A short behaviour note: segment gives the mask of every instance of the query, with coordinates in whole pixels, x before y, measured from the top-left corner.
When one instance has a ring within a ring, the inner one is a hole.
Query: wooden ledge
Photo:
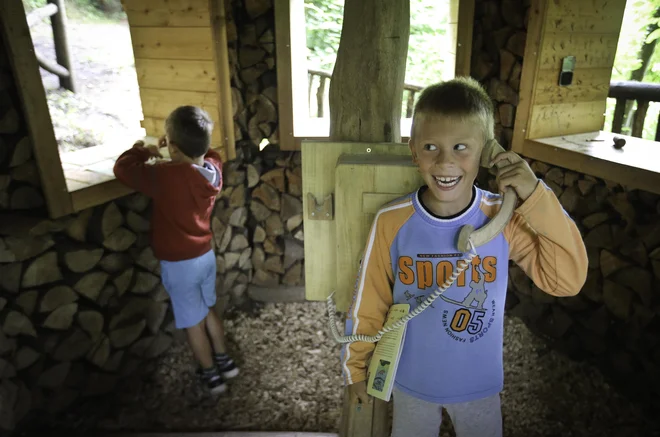
[[[290,150],[301,151],[301,146],[303,141],[310,142],[321,142],[330,141],[329,134],[329,118],[317,118],[311,117],[301,118],[295,121],[295,129],[292,137],[293,141],[288,148],[282,147],[282,150]],[[407,145],[412,124],[412,119],[401,118],[401,143]]]
[[[92,147],[61,154],[61,160],[67,187],[71,197],[74,212],[78,212],[95,206],[100,205],[132,193],[133,191],[116,180],[113,172],[113,168],[117,158],[131,146],[123,141],[119,143]],[[157,144],[158,139],[154,137],[145,137],[141,139],[147,144]],[[165,149],[163,154],[167,154]]]
[[[76,213],[111,201],[133,193],[134,191],[115,179],[113,179],[105,182],[88,186],[77,190],[70,193],[72,201],[73,208]]]
[[[522,155],[526,157],[589,175],[618,183],[630,189],[637,189],[660,194],[660,143],[630,136],[601,131],[595,131],[586,133],[528,140],[524,141]],[[614,137],[624,138],[627,144],[621,149],[614,149]]]
[[[79,212],[86,209],[103,204],[135,192],[116,180],[113,171],[114,164],[119,156],[128,148],[123,143],[122,147],[98,146],[62,154],[62,165],[74,212]],[[148,145],[157,145],[158,138],[148,136],[141,139]],[[169,159],[169,151],[164,147],[161,151],[164,159]],[[217,152],[224,156],[224,150],[220,148],[214,148]]]

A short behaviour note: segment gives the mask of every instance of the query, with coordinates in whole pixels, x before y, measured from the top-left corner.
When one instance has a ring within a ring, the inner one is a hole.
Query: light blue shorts
[[[210,307],[214,307],[216,300],[215,286],[216,280],[216,261],[214,251],[212,250],[196,258],[180,261],[160,261],[162,282],[171,299],[175,321],[176,328],[181,329],[191,327],[200,323],[207,315]]]

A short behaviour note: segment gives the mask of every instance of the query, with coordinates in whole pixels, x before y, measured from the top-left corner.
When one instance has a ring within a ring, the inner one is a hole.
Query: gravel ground
[[[155,362],[141,381],[131,381],[118,391],[124,393],[113,403],[107,402],[102,409],[90,403],[59,418],[58,428],[68,428],[86,421],[88,427],[95,425],[103,430],[150,431],[196,431],[225,430],[338,432],[341,404],[341,384],[338,348],[327,335],[324,303],[301,303],[297,304],[268,304],[257,314],[239,314],[226,322],[227,337],[243,373],[231,385],[227,395],[215,400],[204,393],[192,376],[192,357],[185,343],[179,342],[165,355]],[[519,319],[508,318],[505,323],[505,389],[502,395],[505,437],[552,436],[641,436],[658,435],[660,418],[644,416],[641,405],[634,404],[611,388],[596,369],[585,363],[577,363],[545,347],[543,341],[534,336]],[[440,435],[446,437],[455,435],[447,422]]]
[[[72,67],[77,88],[75,93],[59,88],[58,77],[40,68],[40,71],[46,92],[50,113],[59,147],[61,152],[118,141],[126,142],[130,146],[135,139],[144,135],[140,122],[142,118],[142,110],[130,36],[127,21],[87,21],[69,18],[67,29]],[[54,46],[50,24],[46,20],[30,29],[36,51],[51,62],[55,62]]]

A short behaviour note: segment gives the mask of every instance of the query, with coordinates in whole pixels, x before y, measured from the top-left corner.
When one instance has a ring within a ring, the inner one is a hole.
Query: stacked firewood
[[[303,283],[303,256],[302,203],[300,198],[302,189],[300,154],[296,153],[275,159],[274,163],[269,163],[261,157],[239,169],[236,162],[226,166],[224,191],[213,221],[213,225],[218,254],[218,268],[223,277],[222,281],[224,292],[228,291],[240,303],[247,283],[269,287],[277,287],[281,284],[293,286]]]
[[[496,104],[495,119],[496,138],[505,146],[511,144],[517,104],[519,104],[518,92],[520,88],[522,65],[527,35],[526,30],[529,18],[529,1],[517,0],[509,0],[497,1],[490,0],[477,3],[473,48],[472,66],[471,75],[484,84]]]
[[[60,411],[80,397],[111,392],[120,377],[133,373],[144,359],[153,358],[165,352],[172,343],[172,318],[167,301],[168,297],[160,282],[159,265],[148,244],[148,200],[139,194],[55,221],[5,214],[0,227],[0,406],[0,429],[11,429],[30,410]]]

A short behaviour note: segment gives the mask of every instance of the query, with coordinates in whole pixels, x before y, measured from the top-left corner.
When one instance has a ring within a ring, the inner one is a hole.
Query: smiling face
[[[429,189],[422,194],[423,204],[438,216],[448,216],[458,213],[468,206],[472,197],[472,188],[478,172],[481,152],[484,144],[484,136],[478,120],[474,117],[461,118],[452,116],[419,114],[415,121],[413,134],[409,144],[414,161],[419,167],[420,172]]]

